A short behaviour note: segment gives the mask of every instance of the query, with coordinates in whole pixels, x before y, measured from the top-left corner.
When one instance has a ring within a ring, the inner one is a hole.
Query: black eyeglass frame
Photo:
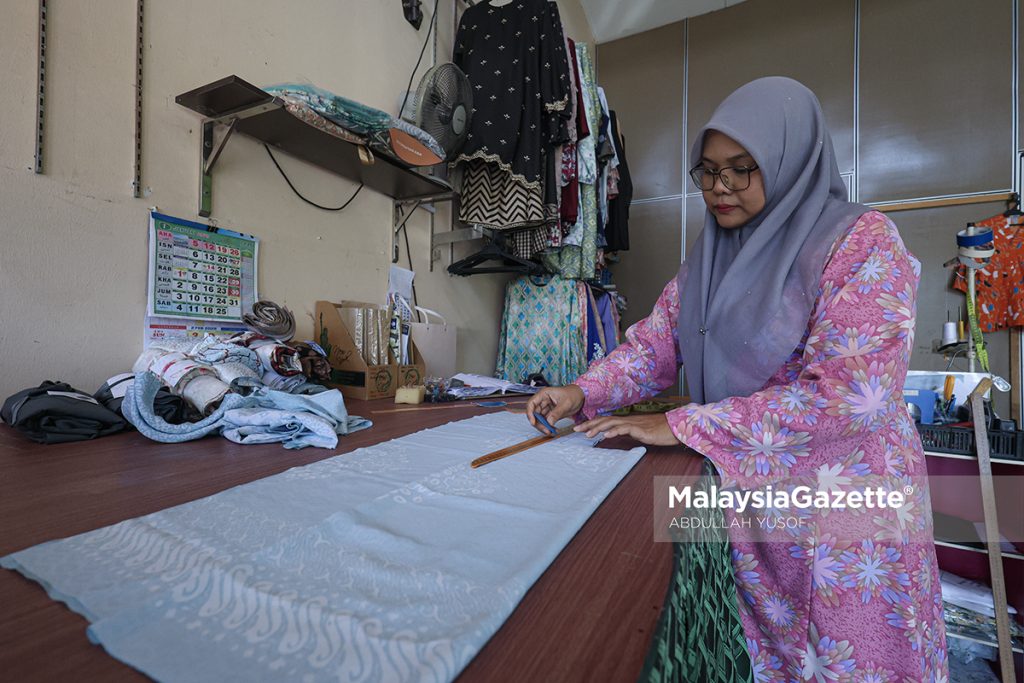
[[[714,188],[716,181],[720,178],[724,186],[731,191],[742,191],[749,188],[750,184],[751,173],[759,169],[759,165],[755,163],[748,166],[734,166],[724,167],[716,171],[711,171],[700,165],[695,166],[688,173],[696,187],[702,191],[710,191]],[[727,171],[741,171],[746,173],[747,184],[742,187],[732,187],[728,181],[721,174]],[[712,182],[710,187],[704,188],[699,178],[702,176],[711,176]]]

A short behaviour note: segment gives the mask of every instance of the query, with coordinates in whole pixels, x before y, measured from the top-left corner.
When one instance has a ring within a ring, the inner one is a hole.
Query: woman
[[[789,78],[758,79],[738,89],[721,104],[693,144],[691,174],[707,205],[704,230],[676,278],[666,286],[651,315],[628,330],[626,342],[569,386],[542,390],[527,404],[528,419],[577,416],[577,431],[609,437],[627,435],[650,445],[682,444],[704,455],[723,484],[742,490],[782,489],[807,481],[826,491],[861,489],[868,482],[907,492],[908,502],[897,510],[802,510],[801,527],[758,538],[729,529],[731,544],[683,543],[675,546],[684,563],[676,573],[646,675],[688,681],[946,681],[947,672],[945,636],[923,455],[919,438],[901,398],[912,345],[919,263],[906,249],[894,225],[882,214],[848,201],[818,100],[807,88]],[[611,417],[609,411],[656,394],[675,381],[680,363],[684,366],[692,403],[662,415]]]

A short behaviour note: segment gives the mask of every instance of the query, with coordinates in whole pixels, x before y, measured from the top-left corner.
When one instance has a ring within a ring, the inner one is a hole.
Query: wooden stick
[[[479,401],[469,401],[463,402],[459,401],[436,406],[428,405],[424,405],[421,407],[412,407],[369,411],[373,414],[393,413],[426,410],[435,410],[459,407],[499,408],[506,406],[482,406],[478,405]],[[521,405],[526,403],[526,401],[521,401],[514,403],[505,401],[506,405]],[[504,399],[494,399],[498,401]]]
[[[524,451],[541,444],[567,435],[573,432],[574,424],[558,430],[552,435],[541,435],[485,455],[476,459],[471,462],[471,467],[476,468],[495,461]]]
[[[942,199],[883,202],[868,203],[868,206],[885,212],[953,206],[1006,201],[1012,198],[1013,193],[1003,192],[975,196],[942,198]]]
[[[990,568],[992,594],[994,603],[998,650],[1002,681],[1016,681],[1008,610],[1004,607],[1007,603],[1007,595],[1002,557],[1000,534],[987,428],[985,420],[983,397],[992,387],[992,380],[985,376],[969,396],[974,427],[985,528],[985,540]]]

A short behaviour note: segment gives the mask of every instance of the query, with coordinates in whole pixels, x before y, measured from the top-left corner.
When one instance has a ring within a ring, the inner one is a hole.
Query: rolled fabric
[[[296,350],[286,346],[277,344],[268,344],[256,348],[255,352],[259,356],[265,372],[273,372],[286,377],[302,374],[302,368]]]
[[[367,344],[370,360],[370,364],[376,365],[380,365],[380,343],[379,336],[378,311],[374,309],[367,309],[364,324],[366,330]]]
[[[234,362],[224,362],[213,365],[213,369],[219,379],[223,382],[230,385],[236,378],[245,377],[259,379],[262,374],[262,365],[259,372],[254,370],[246,364]]]
[[[138,374],[144,372],[150,369],[153,361],[167,353],[166,350],[151,346],[141,353],[135,362],[132,368],[132,374]]]
[[[371,363],[366,351],[365,334],[365,309],[359,308],[354,309],[354,329],[350,331],[358,354],[366,362]]]
[[[201,414],[205,415],[212,411],[220,402],[228,391],[229,386],[214,375],[199,374],[193,377],[183,386],[180,392],[183,398],[196,408]]]
[[[192,356],[201,361],[212,365],[223,363],[237,363],[245,365],[258,373],[262,372],[262,365],[259,357],[255,351],[242,345],[228,341],[220,341],[209,335],[193,349]]]
[[[243,314],[242,319],[248,328],[260,334],[282,342],[289,340],[295,335],[295,320],[291,311],[271,301],[261,300],[253,304],[251,313]]]
[[[329,381],[331,373],[331,365],[327,358],[320,356],[310,356],[300,359],[304,375],[309,378],[321,381]]]
[[[326,381],[330,379],[331,367],[323,348],[314,342],[307,341],[290,344],[298,353],[303,374],[308,377],[320,381]]]
[[[155,374],[169,387],[176,393],[180,394],[183,387],[197,375],[206,374],[213,374],[210,366],[203,364],[189,358],[182,353],[176,352],[166,354],[154,360],[149,369]]]
[[[179,352],[189,354],[196,344],[195,340],[185,337],[173,336],[151,342],[149,348],[154,349],[160,349],[167,353]]]
[[[272,340],[261,334],[250,331],[248,332],[240,333],[222,341],[229,343],[249,348],[262,342],[276,343]]]

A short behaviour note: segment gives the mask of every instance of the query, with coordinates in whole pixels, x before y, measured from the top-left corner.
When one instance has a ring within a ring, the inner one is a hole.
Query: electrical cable
[[[412,263],[410,246],[409,242],[408,231],[406,227],[403,227],[403,230],[408,262],[410,271],[414,271]],[[418,307],[417,295],[414,281],[411,286],[413,298],[413,304]]]
[[[397,116],[401,118],[403,112],[404,112],[411,88],[414,77],[420,65],[432,32],[437,20],[439,0],[435,0],[434,8],[430,23],[419,56],[410,76],[402,103]]]
[[[272,153],[268,145],[264,144],[263,146],[270,157],[274,165],[294,193],[303,201],[317,208],[327,211],[337,212],[346,208],[356,197],[364,187],[364,183],[361,182],[349,199],[338,207],[327,207],[319,204],[308,199],[299,192],[290,180]]]
[[[402,224],[401,230],[404,232],[404,238],[406,249],[408,262],[410,271],[414,271],[412,264],[411,253],[407,228],[408,222]],[[413,298],[413,305],[418,307],[417,294],[414,282],[411,286]],[[403,219],[405,215],[405,208],[399,204],[398,209],[400,215],[400,219]]]

